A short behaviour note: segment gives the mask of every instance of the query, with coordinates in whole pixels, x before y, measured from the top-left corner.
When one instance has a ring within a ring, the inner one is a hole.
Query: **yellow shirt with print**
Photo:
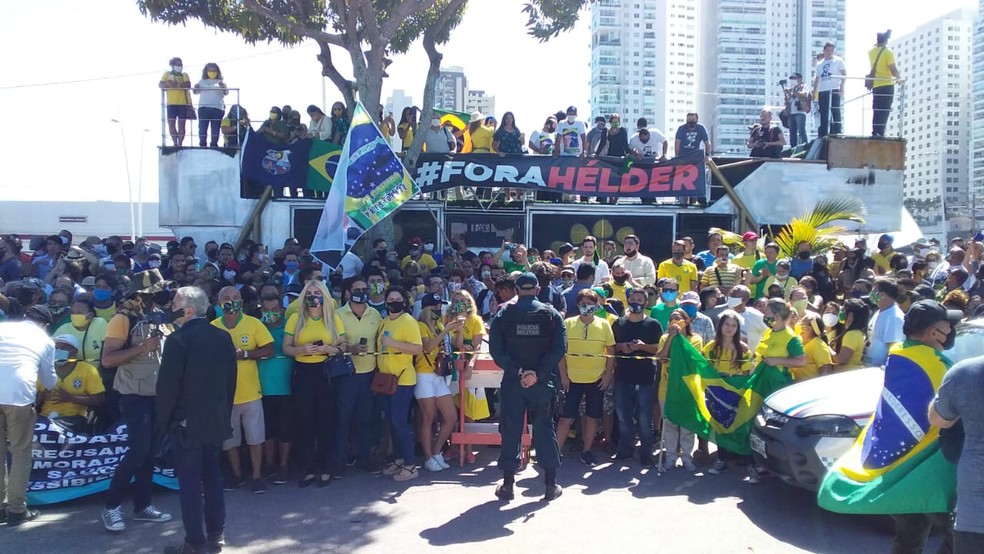
[[[367,306],[361,318],[357,317],[352,310],[350,305],[346,304],[337,310],[336,315],[342,322],[346,339],[351,347],[360,344],[362,340],[366,338],[367,354],[375,353],[376,336],[382,323],[382,317],[378,311]],[[376,356],[372,355],[352,356],[357,375],[373,372],[376,366]]]
[[[473,350],[481,350],[481,344],[476,344],[474,337],[487,334],[482,319],[478,316],[473,314],[466,317],[463,329],[463,336],[464,344],[472,346]]]
[[[657,392],[659,400],[661,404],[665,402],[667,392],[669,361],[660,360],[661,376]],[[703,340],[699,335],[694,334],[688,337],[688,339],[692,346],[700,352],[703,350]],[[658,343],[658,351],[664,347],[669,335],[665,332]],[[672,352],[669,353],[672,357]]]
[[[894,84],[894,77],[889,67],[896,63],[894,53],[890,48],[877,46],[870,49],[868,55],[869,59],[868,70],[870,71],[874,64],[874,87],[890,86]]]
[[[443,349],[443,344],[436,344],[432,350],[426,352],[422,355],[414,356],[414,363],[415,371],[419,374],[433,374],[435,370],[436,362],[439,352]],[[431,340],[443,331],[444,327],[439,320],[435,324],[436,332],[432,332],[429,326],[423,322],[418,322],[421,338],[423,344],[423,340]]]
[[[294,336],[294,345],[298,347],[313,343],[320,340],[327,345],[332,345],[331,335],[323,319],[308,317],[306,323],[300,333],[296,333],[299,314],[294,314],[289,317],[285,326],[285,335]],[[327,360],[329,356],[322,354],[296,356],[296,360],[303,363],[319,363]],[[335,312],[334,319],[334,324],[339,339],[345,336],[345,325]]]
[[[832,356],[829,346],[818,337],[815,337],[804,345],[804,351],[807,361],[806,366],[790,368],[794,381],[800,381],[814,378],[819,376],[819,368],[833,363]]]
[[[702,352],[704,356],[715,370],[721,375],[728,376],[749,374],[753,368],[751,352],[746,352],[744,359],[741,359],[737,365],[733,365],[734,354],[734,350],[722,348],[721,351],[715,359],[714,354],[714,349],[716,345],[716,341],[712,340],[703,347]]]
[[[423,275],[426,275],[433,271],[437,267],[437,263],[431,255],[424,252],[416,262],[421,270]],[[402,258],[400,265],[401,269],[405,269],[410,263],[415,261],[409,255]]]
[[[841,341],[841,348],[848,348],[852,350],[851,356],[846,364],[840,364],[836,367],[839,370],[863,368],[862,358],[866,340],[863,332],[859,330],[855,329],[846,332]]]
[[[698,281],[698,271],[695,264],[685,260],[678,266],[671,260],[665,260],[659,264],[657,274],[657,279],[670,278],[676,279],[679,285],[679,295],[692,290],[691,283]]]
[[[382,344],[383,337],[388,336],[393,340],[413,344],[422,345],[422,339],[418,323],[410,314],[403,313],[395,319],[384,318],[377,339],[377,351],[381,354],[378,358],[378,367],[380,372],[399,376],[398,385],[416,385],[416,375],[413,365],[413,355],[386,349]]]
[[[93,395],[105,392],[105,388],[98,371],[93,365],[85,362],[77,362],[74,368],[67,376],[59,379],[55,387],[73,395]],[[48,418],[52,412],[56,412],[60,417],[87,416],[89,408],[78,403],[61,401],[54,401],[49,399],[44,402],[39,413]],[[37,390],[42,393],[46,388],[38,381]]]
[[[242,313],[235,325],[231,328],[227,327],[222,317],[217,318],[211,322],[212,325],[229,333],[236,348],[245,351],[252,351],[272,343],[274,339],[266,327],[259,319]],[[255,359],[241,359],[237,360],[237,381],[234,399],[234,405],[242,404],[260,399],[262,395],[257,363]]]
[[[166,105],[191,105],[190,89],[186,88],[169,88],[165,90],[165,101]],[[176,75],[171,72],[165,72],[160,79],[163,82],[168,82],[180,84],[185,83],[190,83],[190,79],[187,73],[183,73]]]
[[[602,356],[606,351],[606,347],[614,347],[615,341],[611,325],[607,319],[594,317],[590,323],[586,324],[581,321],[579,317],[572,317],[565,320],[564,324],[567,331],[567,355],[566,360],[568,377],[572,383],[594,383],[600,379],[605,369],[607,359]],[[595,355],[600,357],[572,356],[572,354]]]
[[[883,255],[880,251],[871,255],[871,258],[877,267],[879,267],[886,273],[890,273],[892,270],[890,263],[891,258],[897,253],[893,250],[889,250],[888,253]]]

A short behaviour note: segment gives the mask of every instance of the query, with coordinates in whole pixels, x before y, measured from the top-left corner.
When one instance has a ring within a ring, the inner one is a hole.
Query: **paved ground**
[[[813,495],[768,478],[758,487],[742,482],[743,472],[733,471],[724,475],[688,474],[681,468],[660,477],[635,465],[604,464],[589,470],[569,454],[557,477],[566,493],[550,505],[539,500],[543,490],[542,479],[533,468],[519,475],[516,501],[504,505],[492,496],[499,474],[492,463],[497,450],[485,449],[475,465],[432,474],[422,471],[419,479],[405,484],[356,472],[324,489],[271,486],[264,496],[242,490],[226,493],[228,552],[428,552],[436,550],[467,552],[586,552],[773,553],[814,552],[834,553],[887,552],[890,541],[879,519],[837,516],[816,508]],[[155,504],[176,516],[170,524],[130,523],[124,534],[109,534],[99,524],[101,498],[91,497],[43,508],[40,520],[17,528],[0,527],[0,553],[129,553],[160,552],[164,546],[183,540],[176,493],[158,488]]]

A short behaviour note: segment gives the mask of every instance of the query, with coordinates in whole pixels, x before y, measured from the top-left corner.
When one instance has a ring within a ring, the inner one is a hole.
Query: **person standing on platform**
[[[524,416],[527,412],[533,427],[533,445],[537,453],[537,461],[544,470],[546,489],[544,501],[556,500],[562,493],[562,488],[556,484],[556,470],[561,461],[560,454],[550,414],[550,407],[555,394],[559,363],[566,353],[566,331],[562,317],[555,309],[536,300],[539,288],[536,276],[526,271],[516,279],[518,299],[499,313],[492,322],[489,333],[490,354],[495,362],[503,371],[500,399],[502,408],[501,437],[501,449],[498,464],[504,475],[503,483],[496,488],[496,497],[506,501],[514,499],[515,472],[519,469]]]
[[[887,47],[887,42],[891,35],[891,29],[883,33],[876,33],[876,44],[868,53],[869,61],[871,66],[872,104],[872,138],[884,137],[886,125],[890,115],[895,93],[895,83],[903,81],[896,65],[895,56],[893,51]]]

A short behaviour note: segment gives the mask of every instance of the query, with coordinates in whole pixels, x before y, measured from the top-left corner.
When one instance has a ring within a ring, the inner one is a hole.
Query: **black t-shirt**
[[[652,385],[655,381],[655,372],[656,368],[654,363],[655,355],[641,351],[637,351],[632,355],[639,356],[645,356],[651,359],[630,359],[616,358],[615,381],[635,385]],[[626,315],[617,320],[612,327],[616,343],[631,342],[637,339],[648,344],[658,344],[659,340],[663,333],[660,323],[651,317],[647,317],[639,322],[631,322]]]
[[[607,156],[625,156],[628,152],[628,138],[626,128],[620,128],[614,133],[607,133],[608,147]]]

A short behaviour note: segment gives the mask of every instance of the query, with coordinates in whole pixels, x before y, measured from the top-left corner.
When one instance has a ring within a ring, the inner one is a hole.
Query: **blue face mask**
[[[665,291],[661,293],[661,297],[664,302],[672,302],[676,301],[678,293],[677,291]]]
[[[644,309],[645,306],[642,304],[634,302],[629,302],[629,309],[630,313],[641,313]]]
[[[54,362],[57,364],[63,364],[68,362],[69,356],[69,351],[61,349],[56,349],[55,351]]]
[[[112,297],[112,291],[107,289],[93,289],[93,297],[95,301],[100,302],[104,302],[110,300]]]
[[[285,268],[289,271],[293,271],[297,270],[299,266],[299,262],[295,261],[288,261],[286,262],[285,263]]]
[[[693,319],[696,315],[698,310],[697,306],[692,304],[687,304],[682,306],[682,308],[689,318]]]
[[[588,316],[593,314],[597,311],[598,307],[595,305],[582,305],[578,306],[580,314],[583,316]]]

